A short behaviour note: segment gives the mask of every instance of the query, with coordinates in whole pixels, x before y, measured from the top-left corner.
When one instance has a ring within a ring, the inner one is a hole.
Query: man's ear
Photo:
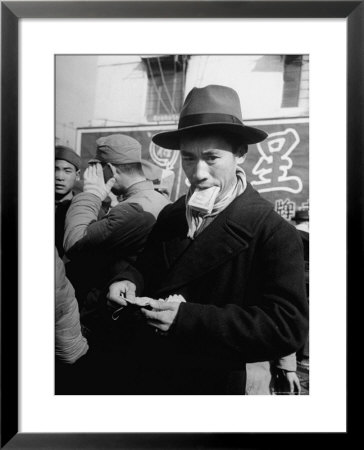
[[[80,181],[80,170],[77,170],[76,173],[76,181]]]
[[[246,159],[247,154],[245,153],[244,155],[240,156],[237,157],[237,161],[238,165],[240,165],[244,163]]]

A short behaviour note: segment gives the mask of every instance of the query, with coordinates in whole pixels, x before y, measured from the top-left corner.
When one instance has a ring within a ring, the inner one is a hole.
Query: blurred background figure
[[[307,299],[309,300],[309,209],[303,209],[301,210],[297,210],[293,219],[294,220],[296,229],[299,231],[303,244],[304,249],[305,271],[305,278]],[[309,335],[304,346],[304,347],[297,352],[297,359],[299,364],[305,367],[309,368]]]
[[[75,392],[80,393],[79,389],[82,385],[80,370],[81,363],[76,364],[88,351],[89,347],[86,338],[82,335],[78,305],[73,287],[66,277],[64,264],[58,255],[57,249],[55,249],[55,283],[56,287],[55,296],[55,357],[56,394],[69,393]]]
[[[301,387],[299,378],[297,374],[297,367],[296,354],[293,353],[275,361],[265,362],[250,363],[246,365],[247,370],[246,395],[299,395],[301,392]]]
[[[152,181],[154,185],[154,189],[164,195],[169,199],[171,195],[175,178],[175,174],[173,170],[168,169],[164,169],[154,164],[147,160],[142,159],[142,166],[146,179]]]
[[[65,218],[72,199],[74,195],[74,189],[77,181],[79,181],[80,177],[81,159],[71,148],[64,146],[56,146],[55,149],[55,243],[59,256],[62,258],[64,254],[63,243]]]
[[[110,315],[105,310],[106,295],[105,288],[116,267],[124,267],[133,262],[142,250],[149,234],[160,212],[170,201],[154,189],[154,184],[145,176],[141,159],[141,144],[130,136],[120,134],[115,134],[97,139],[95,144],[96,151],[83,175],[83,191],[74,197],[68,210],[65,222],[64,246],[68,260],[67,267],[67,275],[75,288],[80,308],[82,324],[88,331],[87,338],[91,344],[94,335],[107,341],[108,331],[113,325]],[[113,194],[111,206],[106,214],[102,214],[102,204],[109,195]],[[161,177],[161,174],[154,173],[158,168],[149,167],[148,178]]]

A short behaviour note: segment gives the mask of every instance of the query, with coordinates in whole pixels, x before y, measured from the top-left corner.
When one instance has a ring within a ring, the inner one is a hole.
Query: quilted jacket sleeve
[[[86,236],[89,225],[93,222],[97,220],[98,214],[101,207],[101,199],[96,196],[96,195],[88,193],[80,193],[74,197],[68,210],[65,223],[64,243],[63,243],[65,251],[67,252],[79,241]]]
[[[112,208],[109,213],[102,218],[98,220],[98,215],[101,205],[101,201],[95,195],[87,193],[81,193],[74,197],[68,211],[66,218],[65,229],[64,246],[67,256],[71,258],[81,252],[101,247],[105,250],[118,246],[118,248],[128,248],[133,245],[137,246],[140,241],[144,241],[155,220],[152,214],[145,212],[140,205],[133,203],[128,203],[124,202]]]
[[[88,351],[88,344],[86,339],[81,332],[80,319],[78,305],[73,287],[66,277],[64,265],[62,261],[59,257],[57,251],[55,253],[56,275],[56,289],[55,334],[55,350],[57,359],[64,363],[73,364]]]

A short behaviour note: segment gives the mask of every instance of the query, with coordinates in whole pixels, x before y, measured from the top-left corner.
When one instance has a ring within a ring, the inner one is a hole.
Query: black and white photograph
[[[56,54],[54,58],[55,88],[55,377],[55,395],[309,395],[309,239],[310,205],[309,178],[310,59],[308,54]]]
[[[10,0],[1,3],[1,269],[1,448],[252,448],[275,445],[306,446],[333,433],[336,444],[350,429],[348,413],[348,299],[358,295],[362,271],[363,203],[363,46],[364,2],[322,1],[197,1],[181,0],[22,2]]]

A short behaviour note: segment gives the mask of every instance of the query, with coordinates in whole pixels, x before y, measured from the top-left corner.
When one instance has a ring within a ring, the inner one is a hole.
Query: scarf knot
[[[190,188],[186,196],[186,217],[188,225],[188,232],[187,237],[193,239],[204,227],[208,223],[209,223],[233,201],[237,197],[245,191],[247,184],[246,175],[244,171],[241,167],[237,167],[236,175],[237,179],[235,185],[221,198],[216,201],[210,214],[206,214],[196,211],[187,204],[193,192]]]

